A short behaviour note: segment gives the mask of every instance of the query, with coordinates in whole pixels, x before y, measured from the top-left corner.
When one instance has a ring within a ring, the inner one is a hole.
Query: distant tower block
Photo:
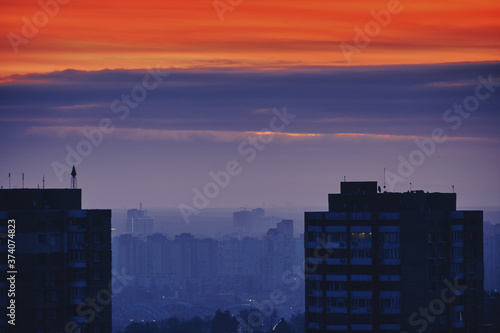
[[[77,175],[76,171],[75,166],[73,166],[71,174],[72,178],[71,179],[71,184],[70,188],[72,189],[76,189],[77,187],[77,182],[76,175]]]

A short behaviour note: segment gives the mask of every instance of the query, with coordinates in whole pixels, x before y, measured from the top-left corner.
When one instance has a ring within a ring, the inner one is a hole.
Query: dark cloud
[[[490,73],[499,81],[500,63],[461,63],[433,65],[303,68],[285,71],[247,71],[204,69],[187,71],[171,69],[171,73],[157,89],[148,92],[148,97],[132,110],[126,120],[120,122],[120,127],[163,129],[238,131],[257,130],[269,116],[266,110],[285,105],[300,116],[293,130],[297,132],[327,133],[350,132],[423,135],[441,122],[443,113],[455,103],[461,103],[466,96],[473,94],[479,74],[486,78]],[[66,70],[66,71],[41,74],[17,75],[6,78],[0,86],[2,105],[0,110],[1,124],[20,128],[36,119],[40,125],[60,122],[76,126],[93,126],[103,117],[117,118],[119,114],[111,112],[111,103],[142,82],[147,70],[118,70],[86,71]],[[481,112],[471,124],[467,135],[494,135],[498,120],[499,93],[491,98],[481,103]]]

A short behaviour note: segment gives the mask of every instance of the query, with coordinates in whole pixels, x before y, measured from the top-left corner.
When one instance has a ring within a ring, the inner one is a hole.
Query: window
[[[363,308],[371,308],[372,304],[372,299],[370,298],[352,298],[351,303],[351,307],[352,309]]]
[[[451,272],[454,273],[463,273],[463,264],[461,263],[452,263],[451,266]]]
[[[51,314],[51,319],[57,319],[57,311],[56,309],[52,309]]]
[[[47,235],[45,234],[39,234],[38,237],[38,244],[41,245],[46,245],[47,243]]]
[[[455,241],[463,241],[464,239],[464,232],[462,231],[453,231],[452,234],[452,240]]]
[[[58,301],[58,298],[57,291],[53,290],[52,292],[51,290],[51,300],[54,301]]]
[[[351,252],[351,258],[371,258],[371,249],[352,249]]]
[[[321,306],[322,304],[321,297],[308,297],[308,305],[311,306]]]
[[[50,235],[50,244],[53,245],[58,245],[60,241],[60,237],[59,234],[54,234]]]
[[[396,309],[400,309],[400,299],[398,298],[381,298],[379,303],[381,308],[387,308]]]
[[[94,233],[93,236],[93,240],[94,244],[98,244],[102,243],[103,237],[102,238],[102,233]]]
[[[93,262],[102,262],[102,252],[100,251],[95,251],[97,252],[93,252],[93,259],[92,257]]]
[[[327,238],[328,236],[327,240],[331,242],[346,242],[346,238],[347,236],[346,232],[330,232],[332,233],[328,233]]]
[[[328,281],[327,284],[327,290],[338,291],[344,291],[346,290],[345,281]]]
[[[85,261],[87,260],[87,253],[84,251],[71,251],[70,254],[70,260],[74,262]]]
[[[74,287],[70,289],[70,295],[72,299],[82,299],[86,297],[86,288],[84,287]]]
[[[396,248],[397,249],[380,249],[380,258],[383,259],[400,259],[400,249]]]
[[[102,272],[99,270],[94,270],[93,273],[93,279],[94,281],[98,281],[102,279]]]
[[[338,307],[346,307],[348,303],[347,298],[341,297],[331,297],[327,298],[327,306]]]
[[[463,249],[464,251],[463,247],[454,247],[453,250],[453,256],[456,257],[463,257]]]
[[[351,233],[351,241],[356,242],[367,241],[371,241],[372,232],[358,232],[356,233]]]
[[[319,288],[320,284],[319,286],[319,281],[315,281],[309,280],[305,283],[307,284],[307,289],[312,290],[317,290],[321,289]]]
[[[85,244],[86,242],[86,237],[85,233],[81,232],[77,232],[79,233],[70,233],[69,238],[70,243],[77,244]]]
[[[381,232],[379,237],[381,243],[399,243],[400,241],[400,232]]]

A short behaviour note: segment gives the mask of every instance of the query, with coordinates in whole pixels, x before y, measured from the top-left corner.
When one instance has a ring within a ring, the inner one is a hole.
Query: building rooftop
[[[0,189],[0,210],[61,210],[77,210],[81,209],[81,189]]]

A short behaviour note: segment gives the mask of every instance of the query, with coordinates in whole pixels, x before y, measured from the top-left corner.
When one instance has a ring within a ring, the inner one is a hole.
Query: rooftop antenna
[[[412,191],[412,183],[410,181],[410,191]]]
[[[71,174],[72,178],[71,179],[71,184],[70,188],[72,189],[76,189],[77,187],[77,183],[76,174],[77,176],[76,170],[74,164],[72,170]]]
[[[24,190],[24,173],[22,173],[22,187]]]
[[[346,176],[344,176],[344,182],[346,182]]]
[[[453,193],[455,193],[454,190],[454,185],[452,185],[452,189]]]
[[[8,173],[9,181],[9,189],[11,189],[11,173]]]
[[[43,173],[42,182],[42,189],[45,189],[45,178]]]
[[[384,179],[384,183],[383,187],[385,193],[386,185],[386,169],[384,166],[384,177],[383,181]]]
[[[140,209],[142,212],[142,202],[140,202]]]

